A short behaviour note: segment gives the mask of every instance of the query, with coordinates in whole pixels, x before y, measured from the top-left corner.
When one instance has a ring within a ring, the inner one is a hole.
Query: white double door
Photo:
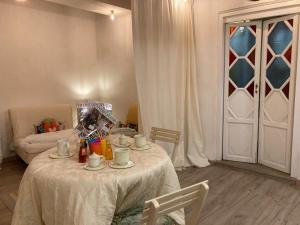
[[[225,63],[224,104],[223,147],[223,159],[228,160],[252,163],[260,163],[284,172],[289,173],[291,160],[291,144],[293,120],[294,91],[295,81],[298,26],[298,15],[293,15],[262,21],[255,21],[247,23],[231,24],[226,25]]]

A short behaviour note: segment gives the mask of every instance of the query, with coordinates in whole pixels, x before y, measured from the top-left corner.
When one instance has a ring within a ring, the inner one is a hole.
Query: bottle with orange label
[[[105,158],[106,154],[107,140],[103,138],[101,140],[100,146],[101,144],[101,148],[102,154]]]
[[[107,139],[106,144],[106,149],[105,154],[106,160],[112,160],[113,158],[112,147],[109,141]]]

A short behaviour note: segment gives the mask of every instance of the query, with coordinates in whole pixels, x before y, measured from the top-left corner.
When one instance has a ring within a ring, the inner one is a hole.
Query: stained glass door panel
[[[288,173],[290,172],[291,150],[292,124],[293,116],[294,94],[295,72],[295,55],[297,35],[298,17],[293,15],[285,17],[268,20],[263,23],[262,67],[261,74],[262,94],[260,97],[260,113],[258,161],[265,165]]]
[[[259,96],[260,65],[261,33],[261,21],[237,24],[228,24],[226,27],[226,48],[225,52],[226,56],[225,77],[224,108],[224,125],[223,158],[227,160],[239,161],[253,163],[257,161],[258,114]]]

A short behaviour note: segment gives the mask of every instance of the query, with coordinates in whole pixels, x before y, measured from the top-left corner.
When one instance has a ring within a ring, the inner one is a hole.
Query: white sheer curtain
[[[132,0],[133,28],[133,37],[136,78],[143,130],[148,136],[152,126],[155,126],[168,129],[180,130],[182,133],[182,138],[176,158],[175,166],[179,167],[191,165],[202,167],[209,165],[208,161],[203,152],[203,138],[199,111],[198,94],[196,78],[195,52],[192,8],[193,2],[189,0]]]

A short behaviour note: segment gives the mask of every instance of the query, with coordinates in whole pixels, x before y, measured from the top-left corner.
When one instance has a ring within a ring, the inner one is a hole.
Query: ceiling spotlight
[[[16,0],[16,2],[26,2],[28,0]]]
[[[110,19],[113,21],[115,19],[114,10],[111,10]]]

